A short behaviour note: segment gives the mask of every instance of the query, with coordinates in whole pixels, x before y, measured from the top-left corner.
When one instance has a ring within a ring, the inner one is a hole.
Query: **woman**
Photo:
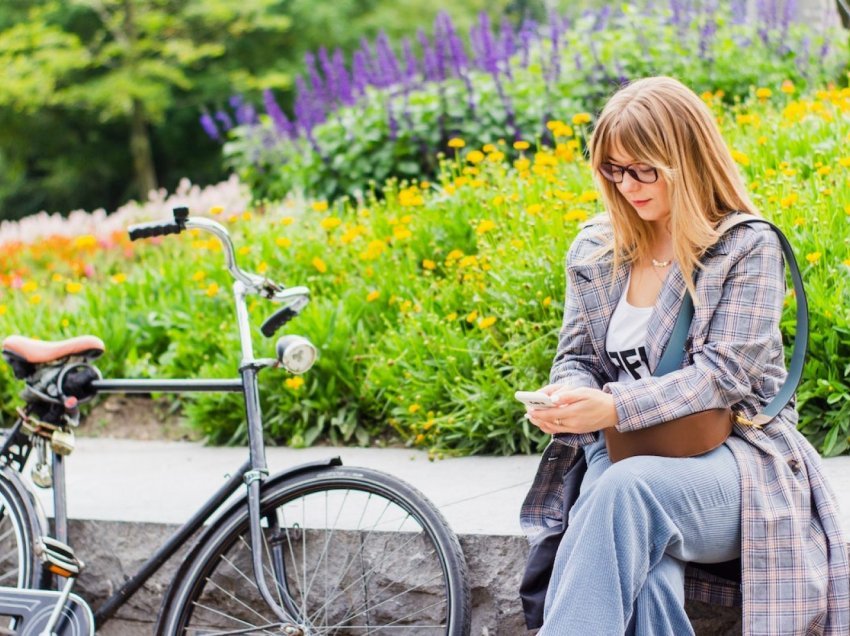
[[[546,391],[558,406],[528,412],[530,421],[555,437],[545,454],[521,518],[530,536],[560,521],[563,514],[562,476],[584,456],[587,467],[560,546],[547,592],[542,635],[693,634],[684,606],[685,597],[729,605],[742,602],[744,634],[850,634],[850,569],[832,495],[822,475],[819,456],[796,429],[797,415],[791,403],[762,430],[738,424],[725,445],[695,458],[632,457],[612,464],[606,452],[603,430],[633,431],[705,409],[730,407],[750,418],[777,393],[786,376],[779,324],[785,292],[783,255],[776,234],[765,224],[738,225],[721,236],[717,224],[735,212],[756,213],[710,111],[694,93],[673,78],[656,77],[637,81],[616,92],[600,115],[590,142],[590,159],[608,214],[580,231],[567,256],[568,289],[563,327]],[[680,370],[658,377],[650,376],[671,334],[686,287],[696,306]],[[714,576],[693,564],[725,562],[741,558],[741,584]]]

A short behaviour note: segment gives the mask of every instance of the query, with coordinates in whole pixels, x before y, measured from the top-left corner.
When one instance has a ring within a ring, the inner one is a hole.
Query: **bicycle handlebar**
[[[131,226],[128,230],[129,238],[133,241],[145,238],[149,238],[157,236],[180,233],[185,228],[176,222],[154,222],[152,223],[142,224]]]

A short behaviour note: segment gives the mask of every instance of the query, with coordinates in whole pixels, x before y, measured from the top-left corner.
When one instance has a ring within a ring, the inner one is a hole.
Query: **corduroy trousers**
[[[588,465],[578,499],[569,514],[569,524],[558,551],[546,598],[543,625],[537,636],[566,636],[572,634],[584,636],[680,636],[694,633],[684,608],[684,574],[686,562],[717,563],[740,557],[741,491],[740,475],[732,453],[725,445],[705,455],[693,458],[633,457],[611,464],[602,435],[598,441],[583,447]]]

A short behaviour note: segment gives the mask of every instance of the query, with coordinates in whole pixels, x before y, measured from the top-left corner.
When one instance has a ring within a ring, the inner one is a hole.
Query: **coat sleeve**
[[[729,407],[752,395],[754,386],[761,382],[766,367],[777,347],[781,350],[781,335],[779,329],[785,291],[784,263],[779,242],[772,229],[749,228],[744,240],[734,242],[726,263],[728,268],[705,337],[696,339],[692,353],[692,363],[684,368],[658,377],[650,377],[628,383],[609,382],[602,388],[613,395],[619,421],[615,428],[622,432],[640,429],[706,409]]]
[[[562,384],[574,387],[588,387],[598,389],[602,388],[604,373],[592,345],[589,330],[575,294],[571,293],[569,276],[567,276],[567,287],[562,326],[560,330],[557,351],[550,372],[550,384]],[[590,443],[596,439],[596,433],[578,435],[572,434],[556,435],[558,441],[574,446]],[[580,235],[571,247],[566,260],[568,264],[581,253],[586,242]]]

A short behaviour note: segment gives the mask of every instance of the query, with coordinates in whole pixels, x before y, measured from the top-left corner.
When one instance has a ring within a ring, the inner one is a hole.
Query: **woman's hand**
[[[548,434],[572,433],[578,434],[598,431],[615,425],[618,419],[613,396],[598,389],[588,388],[567,388],[562,385],[548,385],[540,390],[548,394],[558,405],[557,407],[528,410],[527,417],[530,422]]]

